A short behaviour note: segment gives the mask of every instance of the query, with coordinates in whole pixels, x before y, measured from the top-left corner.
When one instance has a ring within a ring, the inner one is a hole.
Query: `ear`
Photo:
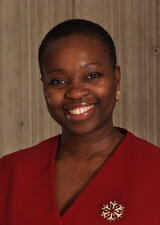
[[[116,91],[119,90],[120,90],[120,80],[121,76],[120,71],[120,67],[117,65],[115,69],[115,85]]]

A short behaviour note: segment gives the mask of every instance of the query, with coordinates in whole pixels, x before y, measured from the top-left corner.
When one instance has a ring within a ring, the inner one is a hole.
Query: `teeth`
[[[75,115],[79,115],[84,113],[85,112],[86,112],[90,109],[94,107],[94,105],[89,105],[91,106],[82,107],[71,110],[69,110],[69,112]]]

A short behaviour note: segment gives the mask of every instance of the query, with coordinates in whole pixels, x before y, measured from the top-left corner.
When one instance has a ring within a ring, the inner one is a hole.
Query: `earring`
[[[119,101],[120,99],[120,91],[118,89],[116,92],[116,101]]]

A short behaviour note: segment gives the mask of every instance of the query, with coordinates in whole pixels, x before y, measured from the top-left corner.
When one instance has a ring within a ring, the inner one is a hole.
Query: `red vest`
[[[109,224],[130,225],[160,225],[160,150],[151,144],[135,136],[128,131],[124,138],[110,158],[92,180],[81,194],[67,210],[61,218],[56,204],[54,179],[55,157],[58,141],[58,136],[44,141],[37,145],[30,148],[13,153],[0,159],[0,225],[105,225]]]

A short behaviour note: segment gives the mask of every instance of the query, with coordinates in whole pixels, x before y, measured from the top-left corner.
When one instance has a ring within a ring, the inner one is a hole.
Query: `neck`
[[[90,134],[81,135],[77,135],[70,133],[65,130],[64,129],[61,136],[60,147],[59,145],[58,157],[60,158],[67,157],[71,157],[79,159],[87,159],[92,157],[96,155],[111,154],[119,143],[123,137],[123,134],[116,129],[112,126],[107,129],[100,130]]]

